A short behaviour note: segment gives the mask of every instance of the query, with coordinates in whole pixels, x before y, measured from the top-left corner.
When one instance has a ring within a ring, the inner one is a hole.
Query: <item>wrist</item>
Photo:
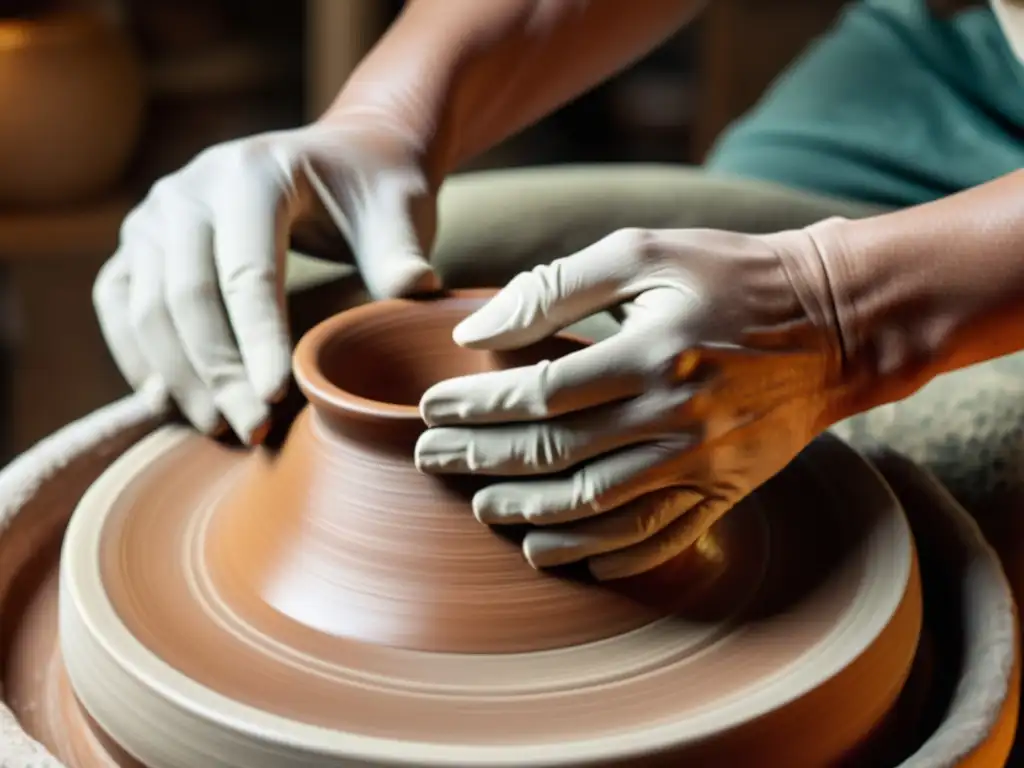
[[[453,95],[464,74],[469,56],[466,44],[460,45],[445,21],[446,14],[454,9],[421,0],[408,3],[398,18],[353,72],[333,102],[316,122],[330,126],[375,125],[389,134],[398,136],[415,155],[435,186],[454,169],[458,152],[453,111]],[[441,8],[441,18],[432,18]]]
[[[856,235],[864,230],[863,222],[834,217],[801,229],[766,236],[781,261],[810,324],[815,328],[821,351],[828,359],[820,428],[824,429],[853,415],[907,396],[934,376],[935,338],[921,330],[928,325],[928,314],[922,311],[923,293],[913,290],[909,282],[891,274],[899,265],[877,258],[876,252],[859,250]]]
[[[449,137],[441,129],[442,117],[434,113],[424,104],[415,109],[398,98],[390,98],[386,88],[378,89],[377,93],[368,97],[364,88],[358,87],[350,89],[345,87],[329,108],[313,123],[317,127],[344,132],[352,130],[369,131],[403,149],[408,159],[422,169],[432,188],[437,189],[451,170],[448,159],[452,153]]]
[[[952,341],[954,318],[942,309],[941,300],[929,290],[930,283],[916,262],[905,260],[890,252],[897,242],[880,217],[851,220],[836,217],[818,222],[804,229],[825,279],[841,350],[841,368],[834,411],[836,421],[912,395],[942,370],[940,362]]]
[[[473,0],[420,0],[407,3],[400,16],[366,57],[360,63],[321,120],[337,123],[351,118],[352,114],[372,112],[400,127],[409,142],[416,147],[429,174],[439,181],[478,153],[503,138],[509,127],[498,105],[506,100],[509,80],[515,78],[515,71],[530,62],[522,44],[539,6],[538,0],[492,0],[486,4]]]
[[[782,231],[762,236],[780,262],[787,281],[794,294],[799,310],[812,330],[810,346],[826,360],[822,385],[821,413],[816,424],[817,431],[823,431],[846,416],[846,402],[849,398],[850,381],[846,333],[833,291],[832,280],[818,241],[808,229]]]

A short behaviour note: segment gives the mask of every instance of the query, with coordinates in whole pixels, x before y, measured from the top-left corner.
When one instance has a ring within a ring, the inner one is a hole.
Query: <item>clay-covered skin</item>
[[[62,566],[61,641],[72,683],[87,709],[113,738],[152,765],[191,765],[196,759],[241,768],[332,765],[357,755],[371,765],[525,765],[741,765],[769,753],[785,768],[817,768],[859,746],[890,710],[911,665],[922,615],[913,543],[896,503],[856,456],[829,439],[729,515],[689,553],[643,578],[609,586],[531,569],[513,541],[475,521],[469,505],[470,490],[415,471],[411,449],[422,428],[415,405],[421,391],[441,377],[544,359],[576,346],[571,338],[503,360],[454,347],[450,329],[484,300],[478,295],[460,295],[432,302],[388,301],[344,313],[313,330],[296,351],[296,375],[311,404],[295,421],[280,451],[245,452],[219,445],[182,428],[164,428],[125,454],[84,497],[68,532]]]

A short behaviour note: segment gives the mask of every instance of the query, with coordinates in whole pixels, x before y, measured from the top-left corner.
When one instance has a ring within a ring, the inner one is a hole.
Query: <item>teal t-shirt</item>
[[[1013,55],[992,12],[986,7],[966,11],[944,20],[931,15],[924,0],[862,0],[846,8],[832,29],[810,46],[773,85],[755,108],[724,132],[705,163],[712,172],[767,180],[834,196],[896,206],[927,201],[982,183],[1024,166],[1024,68]]]

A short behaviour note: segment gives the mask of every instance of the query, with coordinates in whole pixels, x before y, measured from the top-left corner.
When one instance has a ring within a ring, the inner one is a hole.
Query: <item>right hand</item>
[[[806,230],[757,236],[703,229],[637,230],[619,231],[576,253],[521,274],[454,330],[454,341],[467,348],[500,351],[529,346],[598,311],[620,307],[625,318],[618,334],[550,362],[453,378],[430,387],[419,403],[429,429],[420,436],[415,451],[417,468],[430,473],[503,478],[484,487],[472,498],[475,517],[491,526],[530,526],[522,543],[525,556],[537,568],[584,561],[598,580],[625,578],[655,568],[693,545],[725,512],[787,465],[814,437],[844,415],[850,388],[835,297],[817,239]]]
[[[383,121],[357,115],[333,125],[317,124],[295,130],[269,133],[221,144],[202,152],[184,168],[156,183],[145,201],[125,218],[117,252],[101,269],[93,293],[101,328],[119,369],[133,388],[158,386],[173,399],[185,416],[202,432],[215,433],[226,423],[246,442],[259,442],[269,418],[269,404],[283,395],[289,381],[291,347],[285,313],[284,260],[289,241],[322,257],[339,258],[350,251],[371,296],[384,298],[437,289],[437,278],[426,260],[436,227],[436,191],[426,178],[417,149],[397,130]]]

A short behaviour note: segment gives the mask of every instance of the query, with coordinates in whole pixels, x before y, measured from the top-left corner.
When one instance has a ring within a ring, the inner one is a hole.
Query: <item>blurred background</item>
[[[97,270],[115,248],[121,220],[159,177],[176,169],[211,144],[263,131],[296,126],[317,116],[403,5],[397,0],[0,0],[0,465],[53,430],[128,392],[101,339],[91,304],[91,286]],[[838,0],[714,0],[697,23],[638,65],[473,163],[474,168],[560,163],[637,161],[698,164],[719,131],[753,104],[782,68],[833,20],[843,3]]]

